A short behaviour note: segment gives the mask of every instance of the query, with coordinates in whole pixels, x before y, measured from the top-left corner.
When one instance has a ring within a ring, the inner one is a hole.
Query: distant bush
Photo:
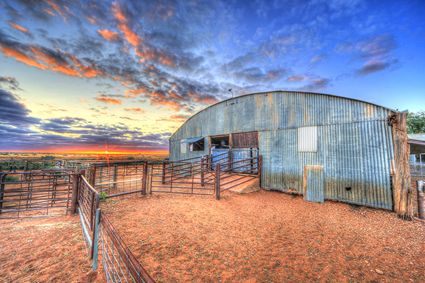
[[[17,182],[19,181],[19,177],[11,175],[6,175],[5,180],[5,182]]]

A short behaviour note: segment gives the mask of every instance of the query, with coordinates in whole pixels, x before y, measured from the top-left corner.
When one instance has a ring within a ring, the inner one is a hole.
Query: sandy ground
[[[16,220],[0,220],[0,282],[103,282],[103,278],[92,272],[86,248],[83,239],[78,217],[76,216],[61,216],[63,217],[28,218]]]
[[[403,221],[390,212],[352,206],[346,204],[329,202],[322,204],[305,202],[301,198],[275,192],[262,191],[245,195],[225,193],[219,202],[212,197],[157,195],[147,198],[132,198],[118,201],[110,200],[104,205],[112,221],[130,248],[154,279],[160,282],[341,282],[425,282],[425,223],[417,221]]]

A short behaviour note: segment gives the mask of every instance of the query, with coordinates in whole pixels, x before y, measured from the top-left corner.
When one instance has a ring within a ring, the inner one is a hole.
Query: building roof
[[[410,144],[414,144],[423,145],[425,146],[425,133],[421,133],[419,134],[409,134],[408,137],[408,141]]]
[[[244,97],[258,95],[273,93],[281,93],[302,94],[307,94],[320,95],[349,100],[363,103],[386,109],[393,112],[398,112],[398,111],[390,108],[366,101],[353,98],[323,93],[310,92],[300,91],[293,91],[277,90],[273,90],[275,91],[260,92],[245,94],[226,99],[225,99],[214,104],[210,105],[196,113],[187,119],[173,134],[170,138],[171,139],[174,135],[175,133],[179,131],[186,122],[190,120],[194,117],[208,109],[217,105],[234,100]]]

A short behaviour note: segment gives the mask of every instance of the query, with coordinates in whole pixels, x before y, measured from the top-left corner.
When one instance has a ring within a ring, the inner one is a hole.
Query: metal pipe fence
[[[66,214],[70,206],[72,193],[72,172],[66,171],[60,171],[54,170],[52,171],[37,171],[13,173],[9,172],[0,172],[0,218],[10,218],[31,217],[62,214]]]
[[[92,164],[86,171],[86,175],[93,187],[105,197],[105,198],[137,193],[145,194],[146,188],[146,184],[145,179],[147,166],[147,162],[143,161],[130,161],[126,162],[100,163]]]

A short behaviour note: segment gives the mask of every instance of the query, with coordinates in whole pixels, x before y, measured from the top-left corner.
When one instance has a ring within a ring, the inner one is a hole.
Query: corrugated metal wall
[[[391,128],[386,122],[391,110],[367,103],[334,96],[295,92],[274,92],[249,95],[228,100],[208,108],[188,120],[170,139],[170,156],[171,160],[182,159],[207,154],[208,143],[204,152],[188,152],[184,155],[180,154],[180,139],[238,132],[259,131],[259,150],[263,157],[263,168],[262,183],[265,188],[284,191],[293,191],[302,194],[303,170],[306,165],[323,165],[325,184],[325,198],[387,209],[392,209],[392,197],[390,181],[390,166],[393,155],[393,146]],[[317,126],[317,152],[298,152],[298,127]]]

